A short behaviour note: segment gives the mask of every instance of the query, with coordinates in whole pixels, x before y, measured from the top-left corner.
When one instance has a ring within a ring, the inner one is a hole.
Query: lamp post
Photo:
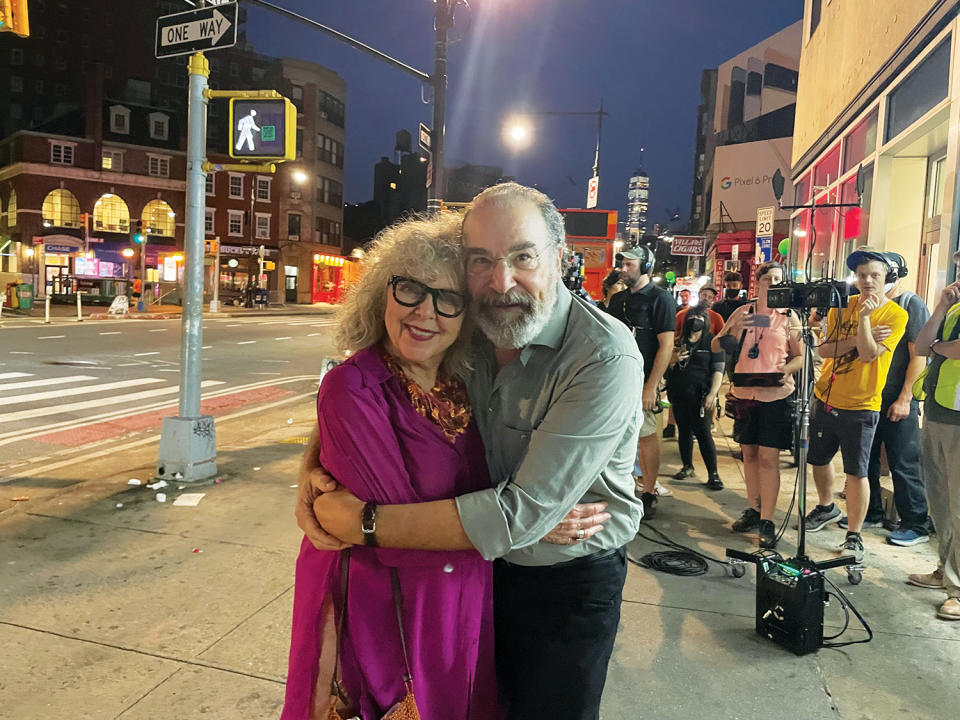
[[[592,111],[526,111],[515,113],[504,126],[504,139],[507,144],[519,149],[529,144],[532,140],[533,130],[532,124],[529,119],[540,116],[546,117],[553,116],[594,116],[597,120],[597,130],[592,178],[599,182],[600,160],[600,153],[603,117],[610,115],[603,108],[603,102],[601,98],[599,109]]]

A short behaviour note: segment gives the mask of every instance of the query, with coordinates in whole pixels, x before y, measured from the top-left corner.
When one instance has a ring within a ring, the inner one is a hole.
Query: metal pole
[[[453,21],[454,10],[457,0],[436,0],[434,73],[431,79],[434,91],[432,138],[431,137],[432,167],[432,181],[428,201],[428,212],[438,212],[441,206],[444,183],[443,161],[445,120],[445,104],[447,80],[447,35]]]
[[[77,310],[77,321],[82,323],[82,314],[81,297],[82,293],[78,290],[76,293],[77,304],[76,302]]]
[[[208,86],[209,64],[204,55],[198,52],[190,57],[186,185],[186,217],[184,247],[185,261],[181,351],[181,380],[178,417],[164,418],[157,465],[157,477],[181,482],[204,481],[217,473],[214,424],[212,416],[201,416],[201,391],[205,182],[204,173],[207,108],[204,92]]]
[[[140,263],[140,269],[141,291],[137,308],[138,312],[145,312],[146,283],[145,270],[146,235],[143,240],[139,245]]]
[[[45,297],[45,316],[44,323],[49,325],[50,321],[50,310],[51,296],[48,292]]]
[[[220,239],[216,236],[216,247],[213,272],[213,295],[209,309],[210,313],[219,312],[220,308],[219,297],[219,278],[220,256]]]
[[[600,150],[602,130],[602,121],[604,113],[602,97],[601,99],[599,111],[597,113],[598,127],[595,156],[595,160],[593,168],[593,173],[594,177],[599,177],[600,161]]]

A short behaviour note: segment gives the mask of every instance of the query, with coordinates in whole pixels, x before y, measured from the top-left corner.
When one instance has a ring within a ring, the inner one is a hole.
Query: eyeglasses
[[[491,274],[497,263],[504,261],[507,267],[515,272],[529,272],[537,269],[540,265],[540,252],[529,249],[523,249],[505,256],[494,258],[479,254],[468,257],[466,268],[467,273],[473,276],[483,276]]]
[[[392,288],[393,298],[399,304],[406,307],[418,307],[428,295],[432,295],[434,310],[438,315],[449,318],[455,318],[462,314],[466,308],[467,300],[463,294],[450,290],[432,288],[414,279],[402,276],[393,275],[389,283]]]

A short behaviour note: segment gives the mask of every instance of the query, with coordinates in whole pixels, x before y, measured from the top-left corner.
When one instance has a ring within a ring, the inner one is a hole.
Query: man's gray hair
[[[464,222],[474,208],[484,204],[491,203],[498,205],[511,205],[520,202],[529,202],[536,206],[543,218],[547,228],[549,236],[556,245],[564,244],[566,236],[563,217],[548,196],[538,190],[512,182],[505,182],[490,187],[479,193],[467,206],[463,216]]]

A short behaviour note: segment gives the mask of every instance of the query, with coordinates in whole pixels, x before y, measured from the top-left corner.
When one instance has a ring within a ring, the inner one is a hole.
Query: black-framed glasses
[[[467,299],[464,294],[448,289],[438,289],[430,287],[414,279],[405,276],[393,275],[389,283],[392,288],[394,300],[399,304],[406,307],[415,307],[421,304],[428,295],[432,296],[434,308],[438,315],[449,318],[455,318],[463,313],[467,304]]]

